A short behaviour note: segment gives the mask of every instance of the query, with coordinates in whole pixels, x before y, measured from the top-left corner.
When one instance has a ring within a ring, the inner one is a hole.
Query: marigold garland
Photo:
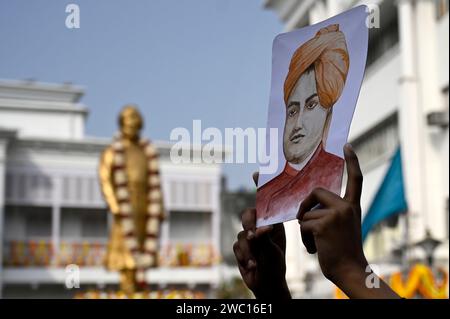
[[[160,221],[164,218],[162,201],[162,197],[159,173],[158,155],[156,150],[150,142],[144,139],[140,140],[139,143],[144,150],[147,160],[148,178],[147,176],[148,189],[146,227],[146,237],[144,242],[143,249],[140,249],[136,235],[130,196],[127,185],[128,181],[125,164],[126,162],[125,147],[120,138],[117,138],[113,144],[113,148],[114,154],[113,159],[114,163],[113,168],[113,181],[116,197],[119,203],[119,214],[123,233],[125,240],[125,244],[132,254],[136,263],[137,271],[137,280],[141,283],[145,283],[145,274],[144,269],[157,266],[158,234],[159,236]]]

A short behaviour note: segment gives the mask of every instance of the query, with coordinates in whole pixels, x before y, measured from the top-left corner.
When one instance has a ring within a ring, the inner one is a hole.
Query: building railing
[[[60,241],[59,248],[56,252],[53,242],[49,240],[39,239],[41,240],[13,240],[5,242],[4,251],[4,263],[6,267],[64,267],[70,264],[76,264],[80,266],[96,266],[101,265],[105,252],[105,243],[101,241],[97,242],[85,241]]]
[[[75,264],[81,267],[103,267],[103,263],[106,251],[106,242],[102,241],[61,241],[59,245],[59,249],[55,250],[52,241],[41,239],[39,240],[11,240],[5,242],[4,251],[4,263],[5,267],[64,267],[70,264]],[[172,243],[161,248],[159,254],[159,265],[162,267],[210,267],[220,262],[220,255],[210,243]]]
[[[214,248],[212,244],[206,243],[173,243],[163,246],[160,252],[160,265],[168,267],[208,267],[220,263],[221,258],[218,252]]]

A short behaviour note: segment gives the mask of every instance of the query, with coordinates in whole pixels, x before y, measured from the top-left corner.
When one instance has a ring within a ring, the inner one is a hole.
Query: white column
[[[310,24],[314,24],[320,22],[325,19],[328,18],[328,11],[325,5],[322,1],[316,1],[312,7],[309,11],[309,20]]]
[[[426,117],[431,111],[444,111],[444,105],[442,105],[441,91],[439,87],[437,35],[437,31],[435,5],[435,1],[431,0],[416,0],[415,22],[417,38],[417,69],[419,88],[419,102],[421,106],[422,114],[422,119],[424,123],[423,138],[423,150],[424,154],[422,167],[425,186],[424,191],[424,215],[425,227],[430,229],[433,236],[439,239],[444,239],[446,234],[445,216],[446,212],[444,194],[444,176],[442,176],[442,158],[440,152],[443,141],[443,133],[439,128],[427,126]]]
[[[211,193],[212,199],[211,197],[212,215],[212,242],[214,249],[215,253],[221,253],[221,249],[220,241],[221,237],[220,230],[221,213],[220,204],[220,190],[221,192],[220,185],[220,170],[217,177],[212,183],[211,188]]]
[[[342,3],[340,1],[332,0],[327,0],[326,4],[327,6],[328,17],[326,18],[334,16],[340,13],[341,13],[342,9],[341,7]]]
[[[308,13],[312,6],[315,4],[316,0],[303,0],[297,7],[291,16],[286,23],[285,30],[287,31],[291,31],[296,28],[297,28],[299,22],[304,16],[310,14]]]
[[[412,1],[408,0],[398,0],[399,29],[402,69],[399,81],[400,94],[401,94],[399,110],[399,132],[402,150],[403,169],[407,200],[409,208],[408,214],[410,235],[410,240],[415,241],[423,238],[425,221],[423,213],[426,209],[424,196],[425,192],[425,182],[423,166],[424,164],[424,139],[425,137],[423,113],[420,107],[418,92],[419,88],[417,75],[416,60],[416,40],[415,9]]]
[[[163,197],[165,212],[165,219],[163,222],[161,226],[160,243],[161,247],[159,248],[166,248],[170,240],[169,235],[170,208],[171,200],[170,195],[171,193],[170,184],[164,177],[164,175],[161,175],[162,183],[162,189]]]
[[[445,237],[445,203],[443,189],[444,180],[441,171],[441,160],[439,150],[441,146],[442,134],[434,128],[427,125],[426,117],[429,112],[443,109],[438,82],[437,50],[435,6],[432,0],[403,0],[398,1],[400,40],[402,59],[402,75],[400,79],[401,104],[399,109],[400,133],[403,156],[403,165],[409,209],[409,227],[410,241],[415,242],[424,238],[425,234],[425,229],[429,228],[434,236],[441,239]]]
[[[52,189],[53,193],[52,206],[52,242],[54,250],[54,256],[58,256],[60,246],[60,242],[61,214],[61,203],[62,185],[62,181],[60,176],[58,176],[53,178],[53,185]],[[55,260],[51,261],[54,262]]]
[[[3,232],[4,214],[4,205],[5,183],[5,173],[6,153],[6,149],[8,140],[0,137],[0,298],[2,298],[3,280],[3,254],[4,236]]]

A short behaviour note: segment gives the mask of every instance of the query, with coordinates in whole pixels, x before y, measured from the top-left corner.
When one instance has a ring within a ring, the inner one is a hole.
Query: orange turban
[[[339,24],[333,24],[319,30],[316,35],[298,48],[294,53],[291,60],[288,73],[284,85],[284,99],[286,104],[291,93],[300,77],[308,68],[314,64],[317,91],[320,103],[324,108],[331,108],[341,95],[346,79],[349,67],[349,58],[344,34],[339,30]]]

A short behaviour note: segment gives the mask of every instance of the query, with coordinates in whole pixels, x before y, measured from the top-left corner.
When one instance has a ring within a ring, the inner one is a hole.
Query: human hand
[[[256,298],[285,299],[290,299],[291,296],[285,280],[286,267],[285,260],[286,240],[284,228],[283,224],[272,225],[256,228],[256,209],[252,208],[247,208],[242,215],[242,220],[243,230],[238,234],[237,239],[233,246],[234,253],[238,263],[239,270],[244,281],[247,286],[254,294]],[[257,172],[254,176],[255,183],[257,183]]]
[[[361,215],[360,200],[363,178],[356,155],[350,147],[346,145],[344,152],[348,176],[346,192],[343,198],[327,190],[320,188],[315,189],[305,198],[300,206],[297,217],[301,226],[302,240],[309,253],[318,253],[319,263],[325,277],[331,280],[343,271],[351,266],[367,266],[362,247],[361,232]]]
[[[351,298],[376,298],[399,297],[382,281],[381,290],[371,289],[365,285],[366,279],[372,272],[365,257],[363,250],[361,232],[361,212],[360,201],[362,189],[363,177],[357,157],[351,146],[347,144],[344,148],[344,152],[348,177],[345,194],[343,198],[325,189],[317,188],[302,202],[297,216],[301,229],[302,240],[309,253],[318,253],[318,258],[321,269],[325,277],[334,283],[340,288]],[[318,205],[318,209],[313,209]]]

